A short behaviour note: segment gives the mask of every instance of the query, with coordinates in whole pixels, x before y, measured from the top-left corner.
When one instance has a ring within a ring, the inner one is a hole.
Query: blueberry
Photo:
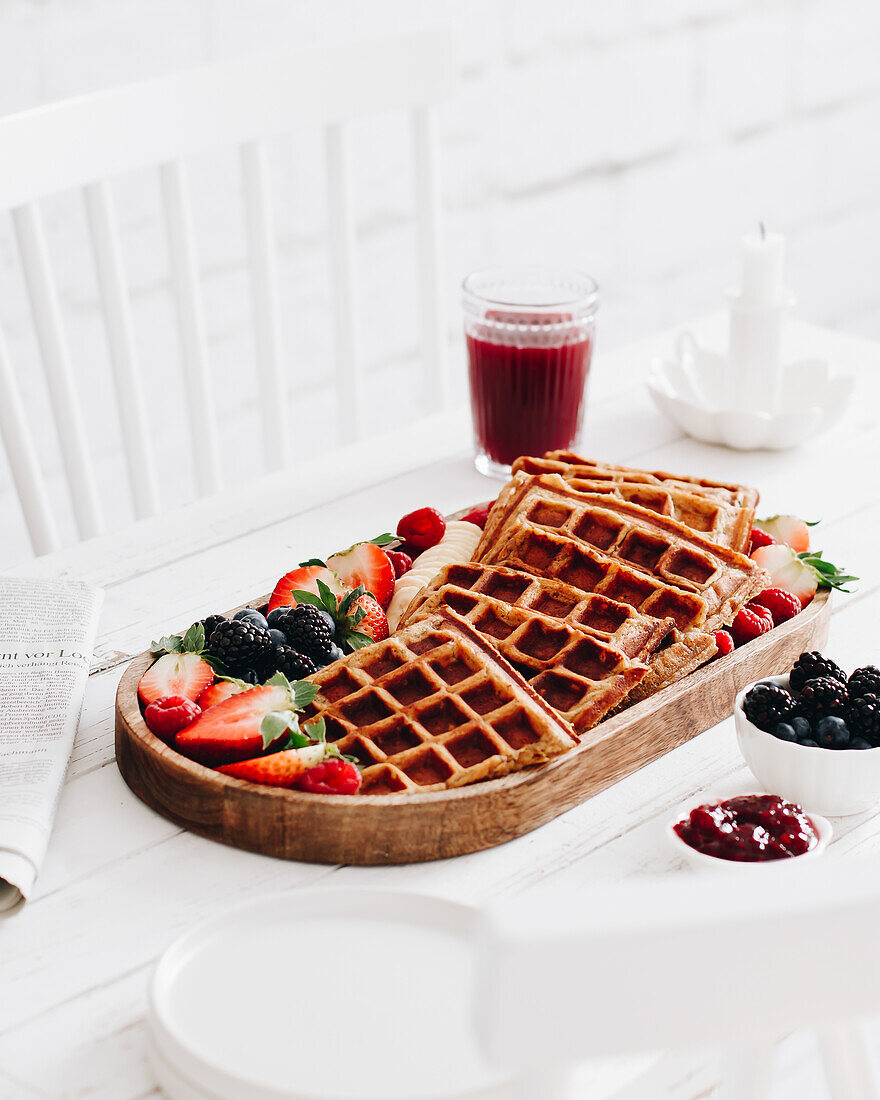
[[[812,735],[811,725],[808,719],[802,716],[795,716],[789,720],[796,733],[799,740],[806,738],[810,738]]]
[[[851,740],[848,747],[851,749],[869,749],[873,747],[867,740],[861,737],[856,737]]]
[[[243,620],[253,622],[265,628],[267,625],[267,620],[260,612],[253,608],[247,607],[235,613],[233,620]]]
[[[850,732],[844,720],[836,716],[825,716],[818,721],[815,731],[815,737],[819,745],[826,748],[839,749],[848,747],[850,740]]]
[[[277,607],[267,613],[266,619],[268,626],[274,628],[279,618],[292,610],[289,606],[285,606],[283,607]]]
[[[780,739],[793,742],[799,738],[793,725],[785,722],[779,722],[772,731],[774,736]]]
[[[335,661],[341,659],[344,655],[342,650],[337,644],[332,644],[330,652],[330,662]]]
[[[799,744],[805,747],[819,747],[816,741],[810,738],[799,741]]]
[[[278,629],[270,627],[268,632],[274,643],[282,645],[287,645],[287,641],[286,637],[282,631]]]
[[[241,671],[238,678],[249,684],[255,685],[260,683],[260,678],[255,669],[246,669]]]

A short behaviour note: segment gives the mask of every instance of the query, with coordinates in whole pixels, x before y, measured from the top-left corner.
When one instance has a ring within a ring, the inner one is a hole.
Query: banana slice
[[[386,612],[390,630],[396,629],[404,612],[411,601],[435,576],[446,565],[470,560],[482,534],[481,529],[474,524],[464,521],[448,521],[443,539],[434,546],[424,551],[416,560],[412,569],[398,580]]]

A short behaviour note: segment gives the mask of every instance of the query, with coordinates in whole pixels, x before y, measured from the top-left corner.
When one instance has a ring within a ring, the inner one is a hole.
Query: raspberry
[[[484,528],[494,501],[477,506],[460,518],[464,521],[472,523],[481,528]]]
[[[724,656],[732,652],[735,646],[733,638],[727,630],[719,630],[714,633],[714,637],[718,651],[717,656]]]
[[[772,536],[756,527],[752,527],[750,538],[750,553],[759,548],[768,545],[775,544],[777,540]]]
[[[412,569],[413,560],[408,553],[397,550],[386,551],[387,558],[391,561],[396,580]]]
[[[361,783],[361,776],[357,767],[349,761],[341,759],[328,759],[305,771],[295,782],[295,786],[301,790],[321,794],[351,795],[356,793]]]
[[[739,611],[730,629],[734,641],[737,646],[741,646],[767,632],[773,628],[773,621],[770,611],[764,608],[756,606],[746,606]]]
[[[164,696],[147,706],[144,715],[147,726],[154,734],[164,740],[168,740],[179,731],[193,722],[201,713],[201,708],[194,702],[180,695]]]
[[[801,603],[798,597],[780,588],[771,588],[764,591],[752,600],[749,606],[756,605],[763,607],[770,611],[775,627],[799,614],[802,609]]]
[[[420,550],[424,550],[440,542],[446,532],[446,522],[443,516],[435,509],[427,507],[417,510],[404,516],[397,525],[397,536],[410,545]]]

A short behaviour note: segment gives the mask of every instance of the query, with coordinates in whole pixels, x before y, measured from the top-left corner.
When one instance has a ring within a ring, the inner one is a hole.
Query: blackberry
[[[869,665],[855,670],[850,677],[848,684],[850,697],[854,698],[867,695],[880,696],[880,669],[873,665]]]
[[[208,652],[220,660],[229,671],[235,675],[245,670],[259,669],[268,650],[272,644],[267,629],[249,620],[223,620],[211,634],[208,645]]]
[[[802,688],[798,702],[798,711],[813,722],[823,717],[830,716],[843,717],[848,699],[847,685],[838,679],[826,676],[809,680]]]
[[[221,623],[226,621],[224,616],[217,614],[211,614],[201,621],[204,630],[206,646],[209,641],[211,636],[214,631]]]
[[[276,672],[281,671],[287,678],[292,683],[302,679],[317,670],[314,662],[309,657],[298,652],[289,646],[285,645],[273,645],[267,654],[264,665],[264,678],[267,679]]]
[[[831,678],[846,684],[847,680],[846,674],[833,660],[826,658],[818,651],[802,652],[790,672],[790,688],[795,691],[800,691],[808,681],[820,678]]]
[[[753,724],[768,732],[772,732],[777,725],[786,721],[795,714],[795,702],[790,693],[784,688],[775,684],[760,683],[751,689],[746,696],[743,705],[746,716]]]
[[[328,614],[310,604],[299,604],[292,612],[276,623],[276,627],[284,633],[291,648],[309,657],[317,664],[325,664],[329,662],[333,646],[331,629],[328,625]]]
[[[866,694],[850,699],[845,711],[845,720],[855,735],[865,738],[874,745],[880,745],[880,696],[873,694]]]

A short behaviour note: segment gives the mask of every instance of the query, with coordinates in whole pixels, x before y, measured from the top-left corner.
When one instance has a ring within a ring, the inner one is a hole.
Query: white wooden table
[[[295,563],[393,527],[401,514],[428,503],[448,512],[492,496],[498,488],[472,470],[468,413],[462,409],[392,433],[380,440],[282,474],[32,563],[14,571],[82,577],[105,587],[106,596],[95,666],[49,852],[34,899],[0,926],[0,1098],[81,1096],[125,1100],[157,1093],[145,1059],[144,1013],[148,980],[157,957],[178,934],[206,915],[255,895],[331,882],[417,890],[476,903],[549,883],[586,884],[598,879],[685,872],[663,842],[661,827],[673,806],[710,788],[746,789],[750,783],[728,720],[545,827],[503,847],[450,861],[393,868],[338,868],[283,862],[227,848],[182,831],[141,804],[124,785],[113,762],[113,705],[123,659],[145,648],[152,638],[263,593]],[[859,379],[857,396],[844,422],[796,451],[739,453],[695,443],[656,413],[641,382],[651,354],[671,348],[672,333],[596,359],[583,450],[591,456],[754,483],[762,490],[762,515],[784,510],[823,521],[814,538],[830,557],[863,578],[855,595],[835,597],[829,652],[846,667],[880,660],[878,584],[880,565],[880,345],[798,324],[790,333],[793,352],[824,355]],[[691,1097],[706,1089],[708,1069],[648,1056],[589,1068],[592,1095]],[[880,818],[865,815],[842,820],[828,858],[853,857],[880,848]],[[799,1048],[790,1048],[785,1095],[824,1096]],[[710,343],[722,341],[723,320],[714,316],[692,327]]]

